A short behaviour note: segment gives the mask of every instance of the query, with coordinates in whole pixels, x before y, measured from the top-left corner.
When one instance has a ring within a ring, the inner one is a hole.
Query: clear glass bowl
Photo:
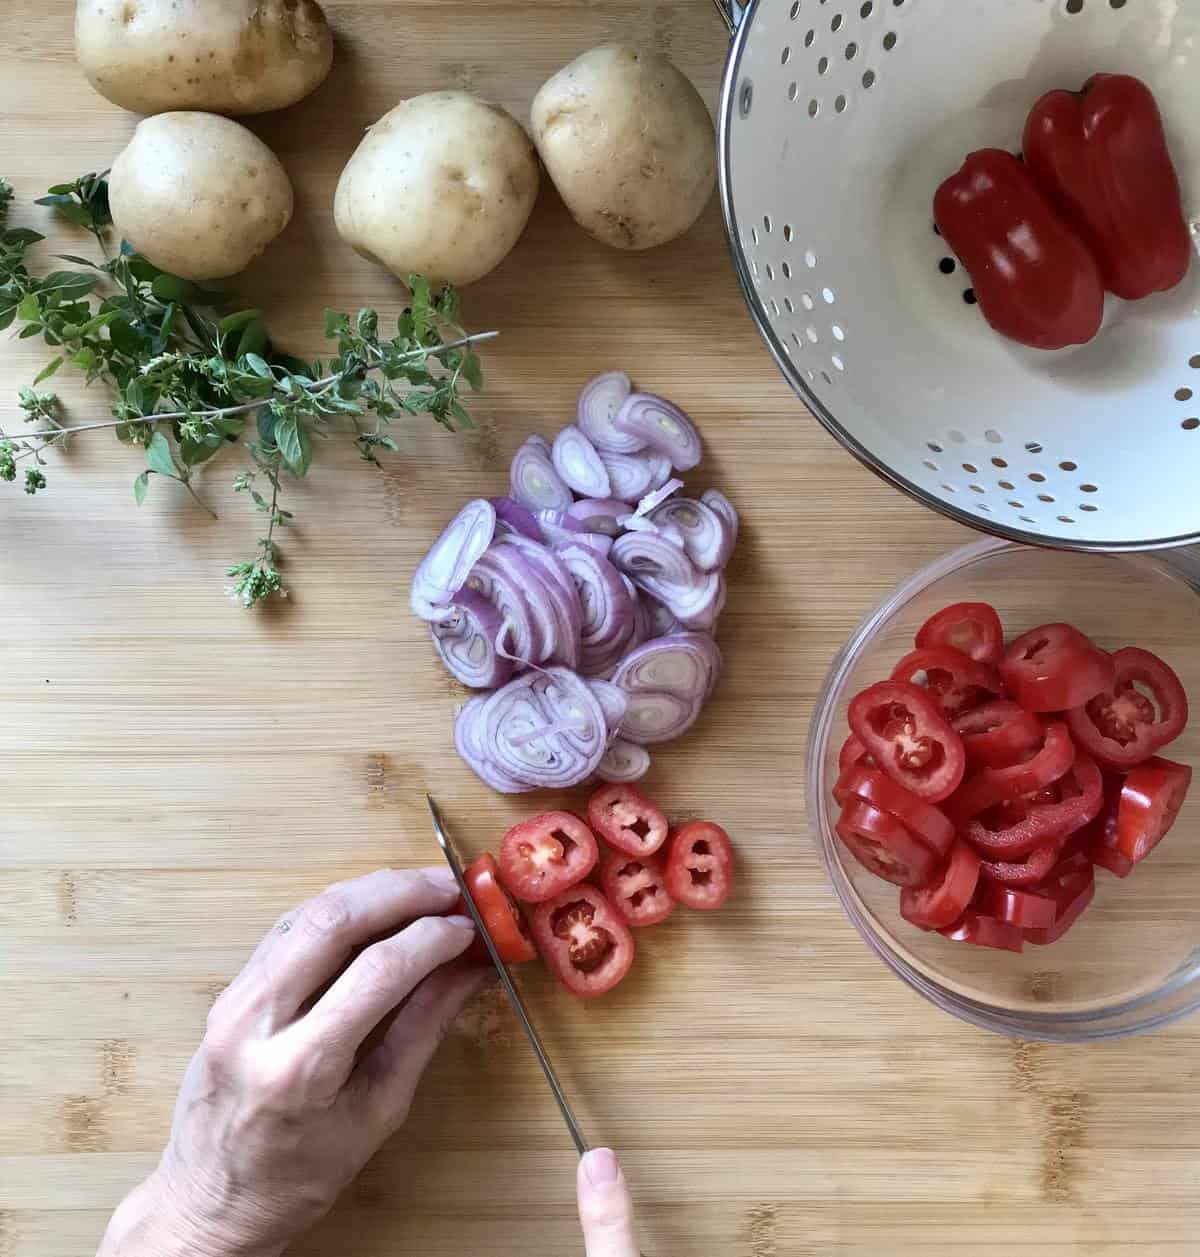
[[[899,917],[897,889],[873,877],[847,853],[833,833],[838,809],[832,797],[849,700],[864,687],[885,677],[911,646],[916,629],[935,611],[957,601],[988,601],[997,608],[1009,637],[1042,623],[1069,620],[1110,650],[1136,643],[1162,656],[1175,668],[1196,704],[1200,704],[1200,550],[1184,549],[1137,555],[1102,555],[1029,548],[998,540],[984,540],[954,551],[905,582],[864,620],[832,664],[810,726],[807,767],[808,810],[836,896],[867,943],[894,972],[937,1006],[979,1026],[1009,1035],[1054,1041],[1085,1041],[1140,1033],[1180,1018],[1200,1006],[1200,787],[1193,791],[1170,835],[1127,880],[1097,869],[1096,901],[1070,932],[1052,946],[1027,946],[1022,956],[971,946],[920,931]],[[1163,754],[1200,768],[1200,720]]]

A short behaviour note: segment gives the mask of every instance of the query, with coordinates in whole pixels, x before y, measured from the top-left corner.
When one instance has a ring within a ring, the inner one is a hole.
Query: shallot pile
[[[467,687],[490,692],[471,698],[455,719],[455,744],[461,756],[484,782],[503,793],[576,785],[594,776],[617,783],[638,780],[650,767],[647,746],[677,738],[694,724],[717,682],[722,660],[713,636],[726,596],[725,569],[737,541],[738,513],[716,489],[688,499],[675,472],[695,469],[701,456],[699,434],[684,412],[658,395],[634,392],[628,375],[614,370],[591,379],[578,398],[577,419],[550,443],[536,434],[525,441],[512,460],[510,496],[470,501],[450,523],[414,573],[410,602],[415,614],[430,623],[434,644],[450,672]]]

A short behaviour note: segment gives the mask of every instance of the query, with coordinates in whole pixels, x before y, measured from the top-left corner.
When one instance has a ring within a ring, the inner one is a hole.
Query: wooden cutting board
[[[1196,1253],[1200,1222],[1200,1023],[1089,1050],[1014,1044],[955,1023],[906,990],[866,951],[832,899],[807,832],[801,778],[807,716],[832,653],[884,590],[967,535],[882,486],[821,432],[780,379],[741,305],[715,203],[685,240],[643,256],[618,255],[587,240],[546,185],[525,237],[501,270],[465,293],[469,326],[503,332],[486,356],[478,435],[453,437],[415,421],[384,472],[361,466],[348,444],[322,443],[312,476],[289,495],[297,526],[284,537],[290,599],[253,615],[222,598],[223,567],[251,552],[259,524],[229,486],[242,465],[235,450],[209,466],[201,487],[220,521],[160,483],[140,510],[132,500],[138,457],[103,434],[54,459],[44,497],[0,489],[0,1256],[73,1257],[92,1251],[110,1209],[159,1154],[180,1077],[212,1001],[277,913],[331,881],[384,865],[436,860],[422,793],[435,791],[465,849],[481,850],[531,807],[488,792],[453,755],[449,726],[459,694],[405,608],[408,575],[427,544],[463,498],[502,491],[509,456],[527,433],[564,424],[585,378],[616,364],[688,408],[708,441],[701,479],[727,491],[746,521],[721,634],[728,667],[714,703],[695,733],[659,754],[648,786],[672,812],[719,818],[739,841],[740,889],[716,920],[686,914],[641,939],[636,973],[612,998],[583,1007],[531,972],[524,986],[590,1136],[622,1151],[652,1257],[781,1257],[1036,1251],[1060,1254]],[[560,65],[596,42],[629,40],[671,55],[715,106],[726,40],[708,2],[346,0],[329,6],[339,45],[331,80],[300,107],[251,123],[283,158],[298,192],[295,223],[239,285],[295,352],[322,352],[322,307],[400,309],[398,285],[338,242],[330,214],[335,179],[365,126],[405,95],[447,86],[476,90],[524,117],[537,86]],[[409,1124],[298,1253],[334,1257],[563,1255],[577,1251],[571,1146],[512,1015],[495,996],[463,1018],[426,1079]],[[46,226],[29,202],[49,184],[111,163],[135,121],[94,94],[74,65],[68,0],[0,0],[0,167],[20,193],[17,222]],[[6,339],[0,347],[0,416],[14,423],[14,393],[45,361],[44,348]],[[71,417],[104,416],[105,398],[62,382]],[[47,251],[84,251],[77,232],[53,232]]]

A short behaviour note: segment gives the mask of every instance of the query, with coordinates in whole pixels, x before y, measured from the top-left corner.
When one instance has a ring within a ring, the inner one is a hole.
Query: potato
[[[95,89],[118,106],[143,114],[192,109],[229,114],[251,114],[285,107],[302,99],[324,80],[332,63],[332,35],[321,7],[312,0],[78,0],[75,29],[77,60]]]
[[[223,278],[243,270],[287,226],[293,210],[293,193],[287,174],[273,152],[243,125],[222,116],[197,112],[170,112],[143,120],[113,165],[109,178],[110,203],[115,225],[125,239],[155,265],[178,276],[195,280]]]
[[[371,127],[343,171],[335,194],[334,215],[338,233],[363,257],[379,262],[405,281],[413,273],[457,285],[469,284],[490,272],[505,258],[520,237],[536,199],[539,182],[537,158],[526,132],[505,110],[459,90],[424,94],[402,102]]]
[[[709,200],[715,184],[715,141],[713,125],[701,97],[687,78],[664,58],[625,47],[604,45],[587,52],[556,73],[540,89],[533,103],[531,117],[534,140],[550,176],[575,220],[596,239],[617,249],[646,250],[676,238],[694,223]]]

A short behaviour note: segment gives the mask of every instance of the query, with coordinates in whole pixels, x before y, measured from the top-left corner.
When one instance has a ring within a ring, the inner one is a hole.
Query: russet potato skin
[[[218,115],[195,112],[171,112],[142,120],[127,146],[114,162],[109,178],[110,203],[115,225],[123,238],[160,269],[190,280],[219,279],[241,272],[288,225],[293,209],[293,192],[286,173],[273,152],[251,132],[235,121]]]
[[[596,239],[617,249],[642,250],[666,243],[685,232],[702,213],[715,188],[716,160],[714,129],[706,107],[692,83],[665,58],[619,45],[594,48],[558,71],[539,90],[531,110],[532,133],[546,170],[575,220]]]
[[[78,0],[75,29],[76,51],[79,64],[96,90],[115,104],[142,115],[183,109],[236,115],[259,113],[292,105],[313,91],[328,75],[333,55],[332,35],[322,8],[313,0]]]
[[[538,194],[539,174],[535,149],[520,125],[503,109],[459,90],[428,93],[401,102],[372,126],[350,159],[338,180],[334,208],[335,224],[341,237],[362,255],[383,265],[404,281],[413,273],[456,285],[470,284],[490,272],[508,255],[524,229]]]

